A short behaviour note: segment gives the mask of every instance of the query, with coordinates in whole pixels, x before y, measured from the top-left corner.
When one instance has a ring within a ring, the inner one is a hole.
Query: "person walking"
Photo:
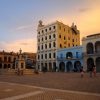
[[[89,70],[90,73],[90,77],[92,77],[93,67],[90,67]]]
[[[83,65],[80,70],[81,74],[81,78],[85,77],[84,76],[84,74]]]
[[[93,69],[93,76],[96,77],[96,66],[94,64]]]

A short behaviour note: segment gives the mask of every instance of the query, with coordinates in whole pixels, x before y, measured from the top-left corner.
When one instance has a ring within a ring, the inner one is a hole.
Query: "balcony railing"
[[[67,57],[57,57],[57,60],[75,60],[82,59],[82,57],[74,58],[76,57],[70,58],[72,57],[65,58]]]
[[[84,51],[83,56],[100,56],[100,52],[96,52],[89,54],[86,52],[85,53]]]

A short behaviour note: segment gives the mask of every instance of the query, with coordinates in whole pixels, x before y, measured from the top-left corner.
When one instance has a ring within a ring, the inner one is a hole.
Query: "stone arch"
[[[100,41],[97,41],[95,44],[95,52],[98,53],[100,52]]]
[[[4,69],[6,69],[7,68],[7,64],[4,64]]]
[[[0,70],[2,67],[2,63],[0,63]]]
[[[86,48],[87,54],[93,54],[94,52],[94,50],[93,43],[89,42],[89,44],[88,42]]]
[[[73,56],[72,52],[67,52],[66,54],[66,58],[73,58]]]
[[[100,57],[96,58],[96,71],[99,72],[100,72]]]
[[[65,70],[65,63],[64,62],[60,62],[59,67],[59,71],[64,72]]]
[[[8,64],[8,68],[11,68],[11,66],[12,65]]]
[[[74,70],[75,72],[80,71],[81,67],[81,62],[79,61],[75,61],[74,64]]]
[[[49,62],[49,70],[51,73],[52,69],[52,64],[53,63]]]
[[[94,63],[94,59],[92,58],[88,58],[87,61],[87,71],[91,70],[92,68],[93,70]]]
[[[73,65],[71,61],[68,61],[66,65],[67,72],[69,72],[73,70]]]
[[[56,62],[53,62],[53,70],[55,73],[56,69]]]

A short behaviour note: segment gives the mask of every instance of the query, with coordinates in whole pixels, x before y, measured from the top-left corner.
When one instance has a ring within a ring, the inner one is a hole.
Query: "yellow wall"
[[[79,46],[80,44],[80,33],[77,34],[73,33],[72,32],[71,26],[70,28],[68,25],[64,25],[63,23],[57,22],[57,47],[58,49],[61,48],[60,45],[61,44],[63,49],[64,48],[67,47],[65,48],[69,47],[73,47],[73,45],[76,46],[76,45]],[[61,35],[61,38],[59,38],[59,35]],[[74,42],[71,40],[74,39]],[[69,43],[70,45],[71,46],[68,45]],[[64,39],[65,36],[65,41]],[[69,38],[70,38],[70,39],[69,40]]]

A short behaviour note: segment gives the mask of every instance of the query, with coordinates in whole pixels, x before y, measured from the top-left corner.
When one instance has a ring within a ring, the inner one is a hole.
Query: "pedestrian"
[[[92,77],[93,67],[90,67],[89,70],[90,73],[90,77]]]
[[[96,66],[94,64],[93,69],[93,76],[96,77]]]
[[[84,76],[84,74],[83,65],[80,70],[81,74],[81,78],[85,77]]]

